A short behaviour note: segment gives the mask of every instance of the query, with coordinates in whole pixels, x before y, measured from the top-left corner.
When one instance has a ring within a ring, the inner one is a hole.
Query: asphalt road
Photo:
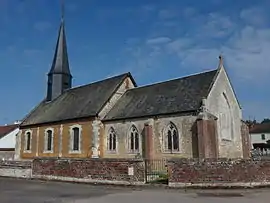
[[[141,202],[154,203],[181,202],[186,203],[217,203],[215,202],[224,203],[252,203],[256,202],[261,203],[265,203],[269,202],[270,196],[270,189],[242,190],[207,190],[203,191],[197,190],[191,190],[187,191],[179,190],[173,190],[157,188],[146,189],[146,188],[117,187],[107,186],[98,186],[83,184],[77,184],[57,182],[45,182],[29,180],[19,180],[4,178],[0,178],[0,203],[91,203],[137,203]]]

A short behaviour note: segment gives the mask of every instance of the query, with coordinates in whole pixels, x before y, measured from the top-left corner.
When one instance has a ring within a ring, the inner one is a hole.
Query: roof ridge
[[[217,69],[211,69],[213,70],[209,70],[205,71],[192,74],[183,76],[184,77],[180,77],[176,78],[163,81],[154,83],[141,86],[132,88],[128,90],[127,91],[127,92],[130,91],[138,89],[145,88],[153,86],[162,84],[178,80],[180,80],[192,77],[201,75],[213,72],[219,70]]]
[[[19,124],[9,124],[5,125],[0,125],[0,127],[6,127],[19,126]]]
[[[95,84],[97,83],[106,81],[111,79],[115,79],[115,78],[127,75],[131,74],[129,73],[131,72],[127,72],[125,73],[121,73],[123,74],[113,76],[105,79],[95,81],[87,84],[81,85],[75,87],[69,88],[71,89],[66,90],[66,92],[71,91],[75,89],[78,89],[86,86]]]

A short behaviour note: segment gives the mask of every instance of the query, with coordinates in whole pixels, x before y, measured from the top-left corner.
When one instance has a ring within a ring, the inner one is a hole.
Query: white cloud
[[[183,21],[177,21],[173,13],[171,14],[168,9],[163,9],[159,14],[160,20],[155,23],[156,27],[151,34],[157,36],[159,33],[161,37],[154,38],[146,40],[146,43],[141,43],[137,41],[136,45],[132,45],[127,49],[132,57],[131,62],[126,66],[133,70],[141,76],[147,72],[150,74],[159,69],[165,70],[170,64],[174,65],[180,69],[188,69],[189,73],[217,68],[218,64],[218,57],[221,53],[224,57],[225,67],[228,71],[233,83],[236,88],[248,89],[245,87],[251,87],[263,89],[270,84],[269,80],[270,70],[269,66],[270,62],[270,28],[265,26],[268,20],[263,12],[259,12],[259,8],[253,8],[243,9],[237,12],[231,11],[227,13],[223,11],[219,12],[211,12],[208,14],[199,14],[199,12],[190,8],[185,15],[190,15],[189,24],[182,27]],[[265,111],[269,102],[251,102],[240,98],[240,101],[243,106],[245,116],[252,115],[258,117],[266,117],[270,113]],[[175,31],[178,27],[181,32],[177,33]],[[171,26],[165,24],[169,22]],[[269,100],[269,96],[265,100]],[[256,108],[259,104],[260,108]],[[172,35],[166,33],[173,33]],[[174,60],[172,64],[171,59]]]
[[[172,40],[168,37],[158,37],[156,38],[148,39],[146,42],[146,44],[152,45],[163,44],[170,42]]]
[[[234,31],[236,25],[235,24],[230,18],[229,16],[224,16],[218,13],[210,13],[207,17],[205,24],[202,25],[202,34],[203,32],[205,36],[207,35],[213,37],[224,37]]]

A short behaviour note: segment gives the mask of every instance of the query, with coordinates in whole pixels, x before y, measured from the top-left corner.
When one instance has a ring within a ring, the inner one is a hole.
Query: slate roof
[[[97,115],[102,108],[121,84],[128,75],[133,81],[131,74],[130,73],[126,73],[86,85],[70,89],[65,92],[54,100],[50,102],[43,101],[34,109],[30,113],[23,121],[20,126],[24,126],[31,125],[47,123],[80,118],[93,117]]]
[[[14,124],[12,125],[0,126],[0,139],[7,135],[7,134],[11,132],[20,126],[18,124]]]
[[[260,134],[265,133],[270,133],[270,123],[263,123],[261,124],[256,124],[250,128],[249,132],[252,133],[256,134],[256,133]]]
[[[193,112],[199,109],[201,105],[202,99],[207,97],[218,72],[219,69],[201,73],[181,78],[163,82],[150,85],[142,87],[138,87],[127,91],[116,104],[107,115],[104,120],[113,120],[131,118],[136,118],[150,116],[169,114],[185,112]]]
[[[54,55],[53,62],[50,70],[48,74],[56,74],[60,73],[62,74],[71,75],[70,71],[68,58],[67,45],[66,38],[64,21],[61,21],[60,27],[59,30],[57,42]]]

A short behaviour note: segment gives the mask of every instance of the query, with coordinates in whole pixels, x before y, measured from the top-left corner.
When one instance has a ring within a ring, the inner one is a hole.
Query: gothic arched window
[[[220,135],[222,139],[227,140],[232,140],[233,136],[233,126],[234,126],[232,114],[232,110],[228,99],[225,93],[223,91],[222,96],[222,97],[220,101],[220,108],[221,110],[219,114],[219,125]]]
[[[165,129],[164,142],[165,140],[165,151],[172,152],[178,152],[180,148],[179,147],[179,136],[178,131],[176,127],[173,123],[170,123]]]
[[[128,137],[129,136],[128,142],[129,150],[131,153],[135,153],[139,152],[139,140],[140,142],[139,134],[137,128],[133,125],[130,130],[129,133]]]
[[[110,128],[109,133],[108,131],[107,142],[107,150],[110,151],[116,151],[117,145],[116,147],[117,143],[117,139],[115,131],[113,128]]]

